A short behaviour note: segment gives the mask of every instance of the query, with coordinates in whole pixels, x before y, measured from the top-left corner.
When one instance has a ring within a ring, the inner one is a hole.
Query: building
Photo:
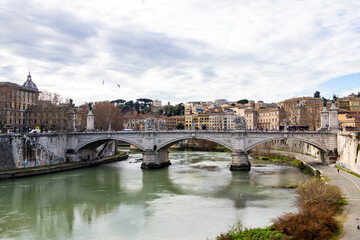
[[[356,129],[354,130],[359,130],[360,126],[360,112],[339,112],[338,117],[339,122],[340,126],[343,130],[351,130]]]
[[[339,99],[337,100],[337,104],[339,107],[339,109],[344,110],[350,111],[350,109],[349,100],[344,98]]]
[[[269,108],[273,108],[277,107],[277,104],[275,103],[264,103],[263,101],[259,101],[254,104],[255,108],[256,109]]]
[[[308,126],[310,130],[317,130],[320,126],[321,122],[320,118],[321,114],[321,110],[323,109],[323,103],[322,99],[318,98],[308,97],[302,97],[296,98],[288,99],[278,103],[280,107],[284,108],[285,112],[285,121],[288,126]]]
[[[340,98],[338,98],[336,102],[340,109],[355,112],[359,112],[360,110],[360,92],[357,93],[359,94],[355,94],[353,93],[351,94],[346,97]]]
[[[281,126],[283,126],[284,125],[285,111],[282,107],[275,107],[277,108],[272,108],[252,109],[250,108],[245,110],[246,129],[250,129],[255,130],[255,129],[264,130],[280,130]]]
[[[184,127],[185,129],[185,116],[172,116],[170,117],[166,117],[165,120],[167,123],[167,129],[170,130],[174,130],[178,128],[176,127],[180,124],[182,124]]]
[[[141,130],[143,129],[143,118],[137,115],[124,115],[124,129]]]
[[[359,112],[360,110],[360,98],[358,99],[351,99],[349,102],[349,110],[353,112]]]
[[[246,129],[253,130],[257,129],[257,111],[252,108],[249,108],[245,110],[245,117],[244,115],[246,122]]]
[[[193,122],[195,118],[195,116],[191,115],[185,115],[185,129],[187,130],[191,130],[193,125]]]
[[[221,105],[226,104],[229,102],[225,99],[216,99],[215,101],[214,99],[214,104]]]
[[[209,129],[215,130],[219,130],[223,129],[224,122],[223,124],[224,119],[223,114],[213,114],[209,116]]]
[[[23,85],[19,85],[14,83],[8,82],[0,82],[0,125],[0,129],[11,129],[15,130],[24,131],[30,128],[34,129],[39,123],[38,117],[36,112],[35,107],[38,103],[39,91],[36,85],[32,80],[32,78],[29,71],[27,79]]]
[[[235,114],[231,115],[228,114],[223,116],[223,128],[221,129],[226,130],[231,130],[235,129],[235,117],[237,116],[233,115]]]
[[[257,111],[257,129],[268,130],[280,130],[280,126],[282,126],[285,115],[285,110],[281,107],[277,108],[273,108],[259,109]]]

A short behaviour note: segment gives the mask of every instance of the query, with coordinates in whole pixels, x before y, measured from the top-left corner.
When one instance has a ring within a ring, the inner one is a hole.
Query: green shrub
[[[304,168],[302,171],[303,173],[308,174],[312,174],[311,170],[307,168]]]
[[[303,163],[301,161],[297,160],[292,160],[291,162],[291,166],[292,165],[296,167],[299,167],[303,165]]]
[[[284,234],[281,233],[277,231],[270,227],[266,227],[268,228],[262,228],[246,229],[234,235],[233,238],[235,240],[239,239],[244,240],[270,240],[268,239],[275,240],[279,240],[284,238]]]

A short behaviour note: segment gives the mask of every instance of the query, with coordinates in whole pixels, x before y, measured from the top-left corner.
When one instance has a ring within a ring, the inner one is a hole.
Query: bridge
[[[275,131],[263,132],[244,130],[220,131],[203,130],[162,131],[139,131],[97,132],[73,132],[67,134],[67,138],[66,153],[71,154],[76,160],[81,156],[85,156],[90,153],[92,149],[96,148],[109,141],[113,140],[125,142],[134,145],[142,151],[143,157],[142,169],[151,169],[164,167],[170,165],[169,153],[168,151],[169,147],[180,141],[190,139],[201,139],[211,141],[230,149],[232,158],[231,170],[250,170],[251,166],[248,159],[248,154],[249,150],[261,144],[275,140],[290,139],[306,143],[318,149],[319,149],[321,161],[325,164],[330,156],[335,156],[337,145],[337,133],[329,131],[319,132],[310,132],[306,131],[300,132]]]
[[[290,139],[300,142],[306,143],[318,149],[321,162],[327,163],[331,157],[337,156],[337,133],[338,129],[337,110],[334,103],[328,112],[325,107],[321,113],[321,131],[301,131],[297,132],[289,131],[270,131],[268,132],[247,130],[245,118],[241,117],[235,117],[235,130],[220,131],[212,130],[192,130],[170,131],[165,130],[167,124],[163,121],[156,122],[156,118],[148,118],[144,120],[145,131],[115,131],[100,132],[94,131],[94,117],[90,108],[87,118],[87,132],[71,132],[63,134],[33,134],[14,136],[0,136],[0,149],[3,153],[0,157],[0,169],[9,169],[21,166],[22,163],[30,161],[32,163],[40,161],[40,165],[44,165],[51,164],[52,159],[67,159],[73,161],[79,161],[82,159],[93,159],[97,157],[99,152],[104,150],[107,143],[114,140],[128,143],[137,147],[142,151],[143,157],[142,169],[152,169],[161,168],[170,165],[169,153],[168,148],[180,141],[191,139],[201,139],[211,141],[230,149],[232,158],[231,170],[250,170],[251,166],[248,159],[248,152],[253,148],[261,144],[277,140]],[[73,116],[73,127],[75,130],[75,119]],[[97,149],[101,146],[103,146],[102,150]]]

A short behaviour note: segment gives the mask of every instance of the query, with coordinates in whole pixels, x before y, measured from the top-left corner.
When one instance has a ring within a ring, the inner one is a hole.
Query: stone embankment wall
[[[320,162],[320,159],[318,159],[319,154],[319,150],[316,148],[306,143],[298,141],[291,139],[284,139],[282,140],[276,140],[259,145],[252,149],[251,148],[251,152],[255,155],[260,154],[270,154],[272,149],[273,150],[280,150],[284,151],[302,153],[305,155],[309,155],[319,160]]]
[[[338,151],[339,157],[337,163],[340,166],[348,169],[358,174],[360,174],[360,134],[358,133],[346,132],[340,132],[338,135]]]
[[[1,137],[0,140],[0,170],[14,169],[16,166],[14,159],[14,157],[12,151],[12,143],[10,139],[10,138]]]
[[[26,135],[16,134],[14,135],[4,135],[0,136],[0,170],[6,170],[18,168],[22,168],[40,166],[48,165],[64,161],[65,159],[65,155],[66,143],[67,139],[65,135],[53,135],[49,136],[31,135]]]

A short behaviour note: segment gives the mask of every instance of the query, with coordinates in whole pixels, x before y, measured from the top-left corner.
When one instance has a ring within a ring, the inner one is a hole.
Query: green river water
[[[271,220],[285,212],[298,210],[294,206],[296,195],[294,190],[277,188],[281,186],[293,185],[305,182],[310,178],[302,173],[295,167],[273,165],[253,160],[251,172],[233,172],[229,171],[231,160],[230,153],[189,151],[171,151],[169,157],[173,165],[164,169],[146,171],[140,169],[141,162],[137,160],[143,155],[135,152],[125,161],[108,164],[97,167],[0,182],[0,239],[74,239],[175,240],[199,240],[214,239],[217,234],[227,231],[231,225],[240,220],[244,227],[263,227],[271,224]]]

